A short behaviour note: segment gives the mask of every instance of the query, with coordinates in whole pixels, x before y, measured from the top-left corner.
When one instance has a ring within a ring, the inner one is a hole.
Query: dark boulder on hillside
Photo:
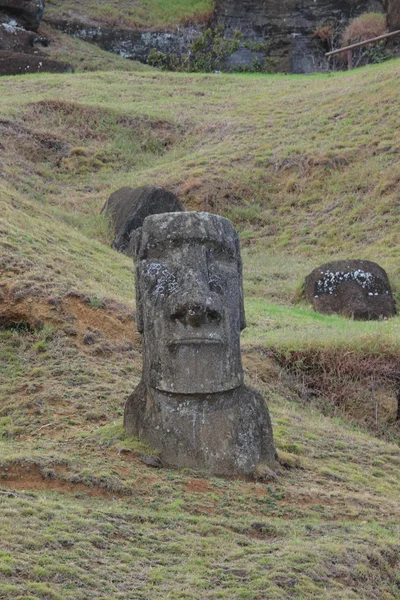
[[[73,72],[73,68],[67,63],[50,59],[36,54],[15,53],[15,52],[0,51],[0,76],[11,75],[18,75],[30,73],[36,73],[45,72],[56,73]]]
[[[14,18],[18,25],[22,26],[30,30],[35,31],[39,28],[45,5],[44,0],[0,0],[0,14],[4,14]]]
[[[361,260],[342,260],[324,264],[313,270],[305,279],[305,296],[318,312],[329,314],[339,314],[359,320],[370,320],[394,316],[396,312],[395,304],[386,272],[377,263]]]
[[[120,188],[111,195],[100,212],[107,214],[110,218],[115,236],[112,245],[113,248],[119,251],[131,255],[129,248],[130,238],[132,232],[142,226],[145,218],[150,215],[172,212],[179,212],[184,211],[183,205],[177,196],[161,187],[151,186],[145,186],[134,189],[127,187]]]
[[[6,22],[0,23],[0,51],[18,52],[27,53],[32,52],[35,41],[37,37],[36,33],[27,30],[17,25],[15,21]]]
[[[41,36],[36,33],[42,17],[44,6],[43,0],[0,0],[0,51],[12,53],[32,54],[33,55],[37,54],[36,45],[48,46],[49,40]],[[41,70],[54,70],[54,64],[50,67],[43,69],[44,61],[41,60],[25,64],[21,56],[17,61],[13,58],[7,57],[8,65],[4,64],[5,57],[3,55],[2,68],[2,74],[19,74],[23,72],[37,72]]]

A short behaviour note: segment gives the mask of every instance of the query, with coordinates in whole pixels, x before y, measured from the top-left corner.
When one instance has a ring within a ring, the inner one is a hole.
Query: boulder
[[[396,312],[395,304],[386,272],[376,263],[364,260],[340,260],[324,264],[312,271],[305,279],[305,296],[318,312],[329,314],[339,314],[359,320],[369,320],[395,316]]]
[[[17,75],[31,73],[49,72],[54,73],[73,72],[73,68],[67,63],[49,59],[43,56],[36,54],[32,55],[23,53],[0,51],[0,76],[5,75]]]
[[[36,32],[39,27],[43,14],[44,8],[44,0],[0,0],[0,13],[4,13],[16,19],[17,23],[22,26]]]
[[[0,51],[17,52],[27,53],[32,52],[35,41],[37,36],[34,32],[25,30],[24,28],[18,26],[15,21],[0,23]]]
[[[112,245],[113,248],[123,253],[131,255],[130,244],[130,237],[132,232],[142,226],[144,220],[147,216],[161,213],[178,212],[184,211],[184,207],[178,197],[161,187],[151,186],[145,186],[134,189],[127,187],[120,188],[111,195],[100,212],[107,214],[110,218],[115,236]]]

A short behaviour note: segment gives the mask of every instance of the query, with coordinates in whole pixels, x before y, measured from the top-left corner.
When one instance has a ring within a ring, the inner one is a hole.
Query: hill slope
[[[203,21],[212,15],[213,5],[212,0],[141,0],[133,3],[126,0],[99,0],[87,0],[84,4],[75,0],[52,0],[46,4],[46,14],[45,18],[51,21],[66,19],[73,22],[81,22],[90,25],[98,25],[125,28],[166,28],[183,24],[188,21]]]
[[[335,76],[275,77],[106,72],[58,76],[46,75],[1,79],[0,280],[0,422],[2,535],[0,545],[0,597],[68,599],[247,598],[393,599],[399,597],[399,465],[398,426],[395,422],[396,389],[394,380],[370,376],[366,365],[398,365],[400,320],[364,324],[316,315],[308,306],[291,304],[303,276],[324,260],[352,256],[376,260],[386,268],[398,295],[400,288],[398,225],[400,181],[397,82],[400,64],[396,62]],[[122,185],[164,184],[180,195],[187,208],[216,211],[233,219],[242,239],[248,327],[243,337],[244,359],[248,381],[265,395],[270,407],[281,465],[277,480],[266,482],[224,481],[204,474],[150,469],[145,463],[150,450],[136,441],[124,438],[120,422],[125,398],[140,378],[140,341],[134,330],[133,279],[130,260],[110,250],[107,225],[98,213],[109,193]],[[344,409],[334,404],[338,381],[349,393]],[[359,375],[337,371],[351,363]],[[356,419],[382,438],[350,423]]]

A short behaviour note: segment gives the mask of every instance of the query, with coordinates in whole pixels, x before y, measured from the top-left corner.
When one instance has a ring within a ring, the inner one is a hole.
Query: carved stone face
[[[143,333],[144,351],[143,379],[152,387],[164,392],[179,394],[208,394],[234,389],[242,383],[243,377],[240,354],[240,330],[245,327],[244,315],[241,264],[237,234],[229,220],[209,213],[183,212],[148,216],[135,238],[137,321],[138,330]]]

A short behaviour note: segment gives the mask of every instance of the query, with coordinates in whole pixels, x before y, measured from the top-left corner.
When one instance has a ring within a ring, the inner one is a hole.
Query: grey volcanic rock
[[[230,70],[240,70],[241,68],[246,69],[246,68],[250,69],[250,70],[254,68],[256,62],[262,63],[264,59],[264,55],[261,53],[253,52],[250,50],[245,48],[241,48],[229,56],[226,60],[226,67]]]
[[[370,261],[356,260],[343,260],[324,264],[313,270],[311,274],[306,277],[305,284],[305,292],[306,298],[318,312],[329,314],[340,314],[360,320],[376,319],[394,316],[396,312],[395,304],[386,272],[376,263]]]
[[[215,215],[195,212],[177,212],[147,217],[133,237],[136,271],[136,286],[137,328],[143,335],[143,368],[142,381],[126,402],[124,423],[127,433],[136,435],[157,449],[164,465],[205,469],[217,475],[251,475],[259,464],[273,466],[275,459],[271,422],[266,404],[260,395],[244,385],[240,351],[240,332],[245,326],[241,263],[238,237],[229,220]]]
[[[37,30],[40,24],[43,14],[45,4],[43,0],[0,0],[0,13],[4,13],[16,19],[17,22],[24,27],[33,31]]]
[[[127,434],[135,435],[144,440],[159,451],[163,464],[177,468],[186,468],[206,470],[218,476],[252,475],[259,464],[263,463],[273,466],[275,459],[271,421],[264,399],[255,391],[243,385],[229,392],[201,395],[184,395],[164,394],[155,389],[149,388],[142,381],[130,397],[125,410],[125,421]]]
[[[120,188],[111,195],[102,209],[110,218],[113,226],[115,236],[112,246],[116,250],[130,254],[129,246],[131,233],[138,228],[142,226],[145,218],[150,215],[155,214],[171,212],[183,211],[184,208],[180,200],[173,193],[156,186],[145,186],[134,189],[127,187]]]
[[[0,76],[5,75],[17,75],[31,73],[49,72],[54,73],[72,72],[73,70],[69,64],[59,61],[49,59],[45,57],[38,55],[0,51]]]
[[[94,43],[104,50],[115,53],[125,58],[146,62],[149,54],[154,49],[163,53],[174,53],[180,56],[188,50],[192,41],[201,33],[202,27],[180,27],[170,31],[142,31],[95,26],[77,22],[57,19],[53,17],[45,21],[63,32],[88,42]]]
[[[216,24],[225,26],[228,34],[238,30],[242,32],[245,39],[257,41],[269,41],[271,45],[270,56],[278,61],[278,69],[290,72],[311,72],[317,70],[315,62],[315,42],[312,38],[312,34],[319,24],[332,20],[342,24],[364,12],[371,11],[378,11],[383,12],[383,0],[304,0],[300,2],[296,0],[216,0],[214,19]],[[393,5],[398,4],[398,0],[385,0]]]

